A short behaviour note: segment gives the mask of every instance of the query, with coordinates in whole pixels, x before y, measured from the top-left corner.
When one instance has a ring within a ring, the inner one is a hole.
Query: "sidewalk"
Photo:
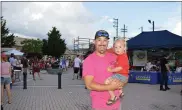
[[[70,69],[62,75],[62,89],[57,89],[58,82],[58,78],[57,75],[43,74],[41,74],[43,80],[39,80],[37,75],[36,80],[37,81],[32,81],[32,76],[28,75],[28,85],[27,90],[23,90],[23,85],[22,83],[18,83],[13,86],[12,91],[13,100],[12,98],[12,104],[7,104],[7,97],[5,98],[4,105],[4,110],[91,110],[91,107],[89,94],[89,90],[86,90],[84,84],[82,80],[72,80],[72,73],[73,71],[74,70]],[[131,84],[131,83],[126,86],[125,90],[125,96],[123,100],[122,101],[122,110],[181,110],[182,106],[181,105],[182,102],[180,93],[181,87],[181,85],[171,85],[171,90],[169,91],[159,91],[159,85],[136,84]]]

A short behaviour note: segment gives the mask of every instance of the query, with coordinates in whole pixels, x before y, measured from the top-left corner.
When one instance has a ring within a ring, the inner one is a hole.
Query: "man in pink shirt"
[[[112,81],[109,85],[104,84],[105,79],[106,79],[112,75],[113,74],[109,72],[108,73],[107,68],[116,61],[116,55],[106,52],[109,40],[109,33],[103,30],[100,30],[96,32],[94,44],[95,44],[95,52],[94,52],[87,57],[84,61],[83,66],[83,76],[85,83],[86,87],[90,90],[91,90],[90,97],[91,95],[92,109],[95,110],[119,110],[120,106],[120,100],[116,100],[118,101],[114,104],[109,106],[106,103],[110,96],[108,92],[110,90],[115,90],[115,94],[118,94],[119,96],[119,91],[116,89],[119,89],[121,86],[118,80],[116,80]]]

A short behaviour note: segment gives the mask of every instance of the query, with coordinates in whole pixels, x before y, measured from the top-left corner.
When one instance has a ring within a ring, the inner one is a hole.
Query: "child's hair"
[[[114,42],[114,46],[116,42],[119,41],[124,41],[124,45],[125,49],[124,50],[125,54],[127,51],[127,43],[125,39],[120,37],[121,38],[117,38]]]

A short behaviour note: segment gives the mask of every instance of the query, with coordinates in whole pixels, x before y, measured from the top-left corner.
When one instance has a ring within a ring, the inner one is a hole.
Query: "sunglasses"
[[[104,37],[109,37],[109,34],[106,32],[101,32],[101,31],[97,33],[96,36],[99,37],[103,36]]]

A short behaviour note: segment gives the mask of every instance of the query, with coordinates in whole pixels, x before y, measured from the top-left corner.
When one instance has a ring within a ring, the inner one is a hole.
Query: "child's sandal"
[[[125,97],[124,96],[124,93],[122,93],[118,96],[121,98]]]
[[[111,99],[110,98],[106,104],[108,105],[112,105],[119,99],[115,96],[113,100]]]

